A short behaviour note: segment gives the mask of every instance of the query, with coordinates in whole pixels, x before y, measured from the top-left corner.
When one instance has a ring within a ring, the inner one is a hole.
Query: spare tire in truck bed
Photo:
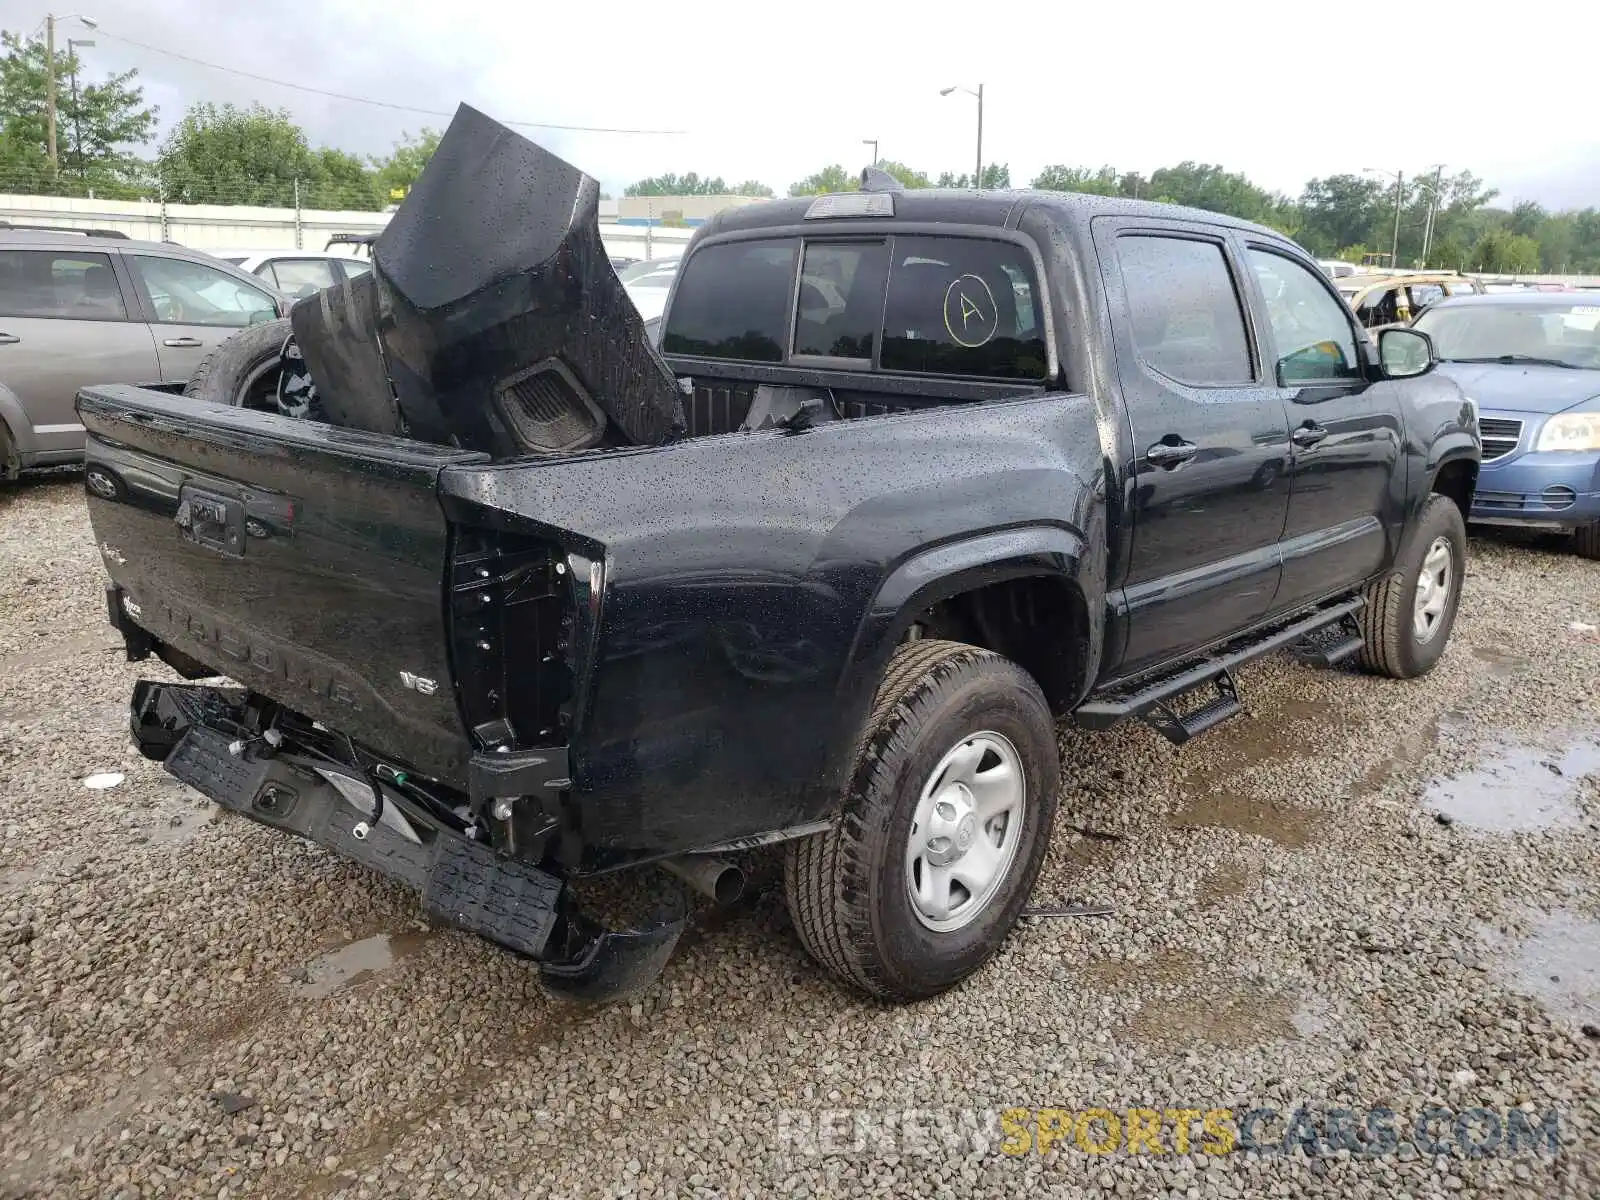
[[[200,362],[184,388],[183,395],[222,404],[273,412],[278,411],[277,397],[283,347],[291,332],[289,318],[280,318],[243,329],[225,339]]]

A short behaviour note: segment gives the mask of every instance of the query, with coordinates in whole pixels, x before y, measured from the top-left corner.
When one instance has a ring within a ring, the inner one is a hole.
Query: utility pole
[[[56,84],[55,73],[55,15],[46,14],[46,99],[48,159],[52,178],[58,173]]]
[[[55,44],[55,28],[58,20],[76,19],[89,29],[97,29],[97,22],[92,18],[75,13],[65,17],[47,14],[44,22],[46,30],[46,102],[47,152],[52,178],[58,173],[56,75]]]
[[[1436,165],[1434,182],[1430,195],[1430,203],[1425,224],[1421,267],[1426,268],[1436,224],[1436,217],[1441,203],[1440,190],[1442,183],[1442,174],[1443,164]]]
[[[1392,269],[1398,269],[1398,261],[1397,256],[1403,194],[1403,172],[1397,171],[1397,175],[1394,228],[1391,248],[1390,265]]]

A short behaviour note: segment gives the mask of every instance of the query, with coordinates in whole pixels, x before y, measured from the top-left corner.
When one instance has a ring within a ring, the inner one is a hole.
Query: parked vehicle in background
[[[1600,296],[1528,291],[1441,300],[1418,319],[1414,328],[1431,336],[1441,360],[1440,371],[1454,378],[1477,403],[1483,448],[1482,466],[1469,517],[1476,522],[1570,532],[1574,551],[1588,558],[1600,558]]]
[[[201,252],[166,243],[136,241],[108,231],[32,230],[15,226],[0,229],[0,479],[24,469],[81,460],[85,433],[73,406],[78,389],[92,383],[124,383],[181,389],[203,357],[234,330],[288,313],[289,299],[264,281]]]
[[[1319,260],[1318,264],[1331,279],[1341,279],[1357,273],[1357,267],[1352,264],[1337,260]]]
[[[637,263],[619,274],[629,297],[646,320],[661,316],[665,310],[668,294],[677,273],[679,259]]]
[[[1134,716],[1179,744],[1242,712],[1235,668],[1290,646],[1318,665],[1354,660],[1394,679],[1424,675],[1446,650],[1465,572],[1464,521],[1480,454],[1471,407],[1412,329],[1366,338],[1313,260],[1278,232],[1202,210],[1062,193],[916,189],[870,173],[864,190],[724,210],[694,232],[668,306],[659,354],[601,251],[595,182],[489,119],[463,107],[376,248],[373,274],[296,305],[289,323],[329,420],[307,420],[117,387],[87,388],[78,403],[93,440],[88,472],[117,482],[88,505],[109,576],[108,609],[133,661],[155,653],[190,679],[225,673],[239,688],[141,681],[130,702],[140,750],[233,812],[322,844],[421,891],[426,912],[528,954],[555,988],[596,997],[652,978],[682,931],[682,910],[610,932],[577,909],[574,878],[661,863],[713,898],[738,876],[721,855],[786,842],[785,892],[799,938],[818,963],[866,993],[898,1002],[936,994],[980,967],[1019,918],[1046,852],[1059,792],[1058,719],[1099,730]],[[459,258],[441,258],[433,229],[459,230]],[[476,180],[536,180],[513,198]]]
[[[289,250],[255,250],[231,248],[212,252],[215,257],[255,276],[294,299],[300,299],[371,270],[371,259],[340,255]]]
[[[1336,280],[1336,286],[1365,328],[1374,333],[1386,328],[1406,325],[1428,306],[1448,296],[1484,293],[1484,285],[1476,279],[1455,273],[1439,273],[1355,275]]]

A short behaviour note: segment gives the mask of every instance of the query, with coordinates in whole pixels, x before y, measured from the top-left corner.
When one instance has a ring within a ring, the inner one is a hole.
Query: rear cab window
[[[898,234],[880,237],[786,237],[712,244],[697,251],[684,267],[661,343],[665,353],[706,358],[976,380],[1043,383],[1050,371],[1040,290],[1032,257],[1017,243],[973,236]]]

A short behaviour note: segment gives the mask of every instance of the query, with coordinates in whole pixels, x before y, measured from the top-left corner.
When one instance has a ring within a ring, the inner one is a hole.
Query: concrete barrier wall
[[[118,230],[131,238],[154,241],[169,240],[210,253],[232,249],[320,251],[332,232],[365,233],[382,230],[389,214],[353,211],[294,209],[237,205],[206,205],[162,204],[156,201],[123,201],[0,194],[0,220],[21,224],[31,223]],[[625,226],[601,222],[602,238],[610,254],[655,259],[678,257],[692,230]]]

